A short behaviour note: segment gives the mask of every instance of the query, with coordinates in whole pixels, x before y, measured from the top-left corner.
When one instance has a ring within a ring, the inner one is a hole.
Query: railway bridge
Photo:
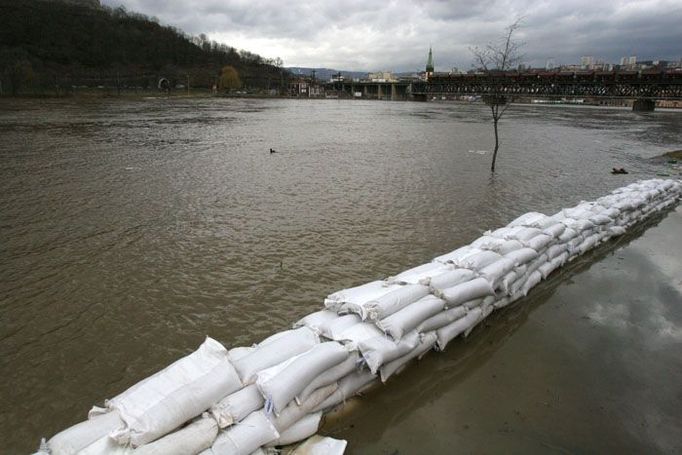
[[[425,101],[433,97],[454,96],[502,96],[510,99],[529,98],[557,99],[564,98],[607,99],[634,99],[633,110],[653,111],[657,100],[667,100],[682,101],[682,71],[662,71],[618,72],[544,72],[534,73],[512,72],[480,74],[431,75],[428,81],[412,82],[409,89],[411,99]]]

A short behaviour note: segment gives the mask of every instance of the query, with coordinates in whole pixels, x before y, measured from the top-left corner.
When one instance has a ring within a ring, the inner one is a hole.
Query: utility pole
[[[187,94],[189,97],[190,93],[190,78],[189,74],[186,75],[187,81]]]

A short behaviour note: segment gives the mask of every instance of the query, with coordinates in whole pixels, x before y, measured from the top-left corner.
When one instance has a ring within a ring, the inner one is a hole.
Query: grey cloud
[[[513,20],[523,16],[523,26],[518,36],[524,43],[525,62],[540,66],[549,57],[560,63],[575,63],[581,55],[589,55],[615,62],[623,55],[637,55],[641,58],[678,59],[682,57],[682,5],[679,1],[657,0],[602,2],[591,0],[570,0],[559,2],[543,0],[391,0],[381,3],[362,0],[298,1],[199,0],[192,2],[176,0],[102,0],[111,7],[122,3],[127,9],[158,17],[161,21],[193,34],[205,33],[214,39],[270,57],[281,56],[287,65],[333,67],[352,70],[414,70],[423,68],[429,44],[433,44],[437,70],[446,70],[454,66],[467,70],[472,62],[469,47],[494,41]]]

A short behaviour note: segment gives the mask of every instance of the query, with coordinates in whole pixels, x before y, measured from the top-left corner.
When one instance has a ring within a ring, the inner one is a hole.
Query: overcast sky
[[[543,67],[550,57],[557,63],[578,63],[580,56],[589,55],[616,63],[624,56],[635,55],[640,59],[682,59],[682,0],[639,0],[635,1],[581,0],[391,0],[384,1],[360,0],[303,1],[289,0],[101,0],[105,5],[118,6],[159,18],[162,23],[175,26],[194,36],[205,32],[211,39],[270,58],[281,57],[287,66],[326,67],[346,70],[369,71],[382,70],[411,71],[424,69],[430,43],[433,47],[436,71],[446,71],[454,67],[466,70],[471,68],[470,46],[485,44],[497,38],[514,19],[524,16],[523,26],[518,33],[519,40],[524,42],[525,63]]]

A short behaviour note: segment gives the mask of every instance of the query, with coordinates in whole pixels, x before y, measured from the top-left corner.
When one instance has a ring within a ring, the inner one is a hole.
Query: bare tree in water
[[[505,72],[514,68],[520,61],[522,56],[518,53],[522,44],[514,39],[514,33],[520,28],[522,18],[519,18],[507,28],[505,33],[497,43],[489,44],[483,48],[475,47],[470,49],[477,63],[488,79],[489,93],[483,96],[483,100],[491,109],[493,121],[495,140],[495,145],[491,167],[491,171],[494,172],[499,143],[498,122],[509,106],[510,100],[503,90],[502,85],[503,81],[500,76],[504,76]]]

